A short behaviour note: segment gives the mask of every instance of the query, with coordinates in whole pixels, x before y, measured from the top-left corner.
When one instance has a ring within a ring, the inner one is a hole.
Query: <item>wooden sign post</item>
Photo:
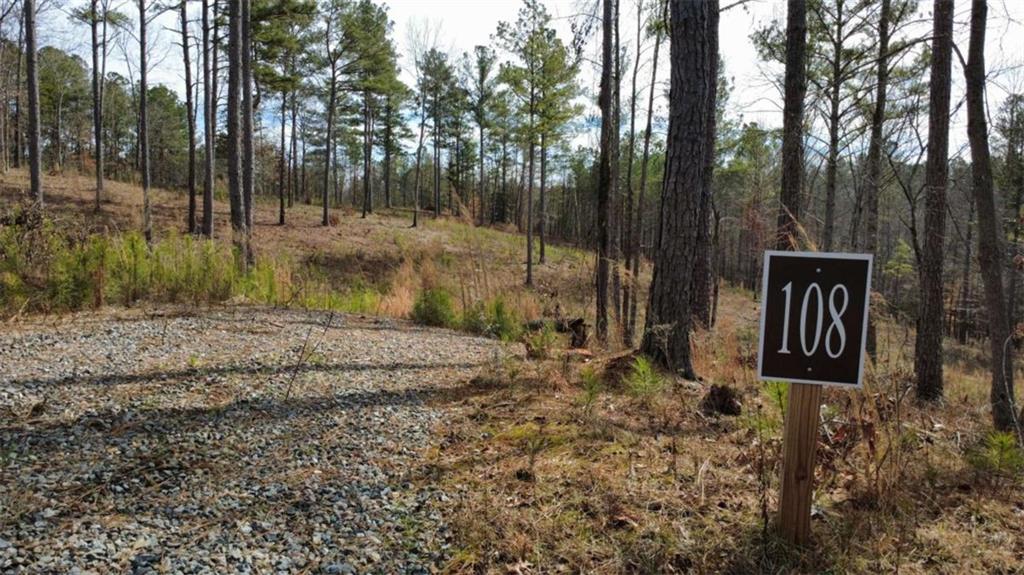
[[[872,262],[871,254],[766,251],[764,261],[758,376],[762,380],[791,382],[784,432],[782,481],[779,515],[779,528],[783,537],[793,544],[804,545],[809,541],[814,472],[822,385],[860,388],[862,383]]]

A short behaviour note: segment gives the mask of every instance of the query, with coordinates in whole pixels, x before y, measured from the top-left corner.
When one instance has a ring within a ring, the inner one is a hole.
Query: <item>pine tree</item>
[[[23,16],[24,22],[28,102],[28,148],[31,194],[41,208],[44,202],[41,171],[40,118],[39,85],[37,65],[38,57],[36,42],[36,9],[34,0],[23,0]]]
[[[142,177],[143,197],[143,231],[147,244],[152,244],[152,231],[150,185],[150,167],[148,121],[148,87],[147,78],[148,72],[147,53],[148,47],[146,38],[147,22],[146,0],[138,0],[139,16],[139,34],[140,58],[139,69],[140,77],[139,100],[139,116],[140,168]]]
[[[948,185],[948,160],[954,5],[953,0],[935,0],[929,88],[929,112],[927,162],[925,177],[925,237],[919,269],[921,292],[920,307],[915,346],[916,395],[923,400],[939,400],[943,393],[942,325],[943,321],[943,282],[942,275],[945,235],[946,192]]]
[[[991,358],[991,383],[990,398],[994,426],[999,430],[1021,432],[1015,409],[1011,338],[1013,334],[1006,307],[1002,273],[1003,259],[1002,230],[996,213],[987,121],[985,110],[985,65],[984,54],[988,7],[986,0],[972,0],[968,56],[965,71],[968,135],[971,152],[972,189],[978,217],[978,258],[985,290],[985,304],[989,322],[989,338]]]
[[[695,378],[690,349],[690,332],[693,325],[689,296],[691,290],[700,197],[713,173],[706,148],[714,142],[714,137],[705,131],[714,129],[713,117],[716,109],[719,6],[716,0],[697,3],[684,0],[671,0],[671,68],[669,128],[666,155],[665,179],[659,225],[660,231],[654,253],[654,267],[641,350],[665,367],[688,378]]]

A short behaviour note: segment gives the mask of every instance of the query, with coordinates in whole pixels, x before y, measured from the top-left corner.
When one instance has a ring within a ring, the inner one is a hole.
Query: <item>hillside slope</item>
[[[313,271],[339,292],[370,291],[375,303],[372,313],[401,318],[409,314],[416,294],[423,288],[443,287],[452,293],[461,308],[501,297],[526,320],[557,314],[579,317],[592,313],[592,257],[588,252],[549,244],[547,263],[538,264],[535,257],[535,289],[524,289],[526,240],[518,233],[490,228],[480,228],[454,218],[435,219],[422,213],[419,227],[412,229],[410,212],[383,210],[364,219],[348,207],[331,209],[338,225],[322,227],[319,206],[296,204],[287,211],[287,225],[277,226],[277,204],[269,199],[256,205],[253,243],[257,256],[286,261],[291,268]],[[66,221],[69,227],[116,234],[141,229],[142,189],[122,182],[107,182],[107,198],[98,214],[93,209],[94,196],[92,178],[75,175],[45,177],[47,214]],[[181,193],[153,190],[154,231],[157,237],[180,234],[186,229],[187,197]],[[26,172],[14,170],[0,176],[0,206],[7,208],[28,203]],[[222,242],[230,241],[227,203],[218,199],[215,203],[215,238]]]

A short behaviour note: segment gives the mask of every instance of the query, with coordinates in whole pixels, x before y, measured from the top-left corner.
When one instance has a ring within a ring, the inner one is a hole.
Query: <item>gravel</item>
[[[314,312],[236,308],[191,315],[132,311],[81,315],[4,327],[0,337],[0,573],[433,573],[444,563],[451,539],[438,505],[449,497],[416,473],[425,450],[434,444],[436,428],[454,407],[452,399],[478,370],[508,351],[499,343],[442,330],[423,330],[398,322]]]

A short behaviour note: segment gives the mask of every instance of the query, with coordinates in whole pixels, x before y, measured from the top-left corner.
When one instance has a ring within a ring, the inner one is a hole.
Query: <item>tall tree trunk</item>
[[[526,268],[526,276],[525,285],[529,286],[533,286],[533,244],[534,236],[533,205],[535,150],[534,133],[535,127],[533,114],[532,112],[535,108],[535,99],[531,90],[529,121],[529,166],[528,173],[527,192],[525,205],[526,217],[526,237],[527,241]]]
[[[603,0],[602,45],[602,70],[599,101],[601,113],[600,153],[598,171],[597,222],[598,250],[596,272],[596,319],[595,324],[596,336],[601,343],[607,342],[608,332],[608,311],[610,268],[612,241],[610,229],[613,193],[613,173],[612,168],[613,158],[611,144],[614,132],[612,107],[613,89],[613,63],[612,59],[613,45],[613,30],[614,0]]]
[[[188,194],[189,198],[187,223],[188,233],[192,234],[196,233],[197,213],[196,166],[196,123],[195,104],[193,100],[191,66],[191,61],[189,53],[189,44],[187,8],[187,0],[181,0],[180,8],[181,32],[186,92],[186,106],[188,130]]]
[[[373,128],[372,115],[370,104],[371,95],[367,89],[363,95],[363,120],[364,124],[363,145],[363,200],[362,217],[365,218],[368,213],[372,213],[372,184],[371,180],[372,158],[372,132]]]
[[[617,326],[621,329],[622,323],[622,272],[621,268],[623,201],[620,184],[621,173],[620,168],[621,90],[620,0],[614,0],[613,28],[614,44],[613,51],[612,115],[611,152],[611,247],[610,256],[612,313]]]
[[[28,153],[29,157],[31,193],[41,208],[44,202],[41,171],[41,163],[40,102],[37,63],[38,57],[36,43],[35,0],[23,0],[25,37],[25,44],[29,116],[28,129]]]
[[[22,82],[23,55],[30,52],[26,49],[23,50],[23,44],[26,40],[25,34],[26,20],[23,12],[23,17],[19,19],[18,50],[16,66],[15,87],[15,95],[14,102],[15,106],[14,123],[14,141],[15,151],[13,164],[15,168],[20,168],[23,155],[23,149],[22,110],[21,97],[22,91],[20,87]]]
[[[434,218],[440,217],[441,212],[441,201],[440,178],[441,171],[439,141],[440,136],[439,103],[439,96],[435,93],[433,97],[433,172]]]
[[[331,152],[333,144],[332,139],[334,123],[334,115],[336,103],[337,87],[337,63],[333,60],[331,65],[329,94],[327,116],[327,122],[325,140],[325,164],[323,182],[322,203],[322,226],[329,226],[329,199],[331,180]]]
[[[959,309],[956,315],[956,336],[959,344],[966,344],[970,327],[972,323],[972,315],[969,310],[971,295],[971,275],[972,249],[975,207],[972,200],[969,209],[966,237],[964,244],[964,259],[961,267],[962,279]]]
[[[1002,275],[1003,253],[1001,242],[1002,227],[996,213],[985,107],[985,72],[984,51],[986,30],[987,0],[972,0],[970,35],[967,65],[965,69],[968,134],[971,152],[972,189],[977,210],[979,247],[978,259],[984,286],[987,315],[989,319],[989,330],[992,370],[990,398],[994,425],[997,429],[1006,431],[1015,430],[1020,433],[1014,401],[1012,349],[1010,342],[1012,331],[1007,312]]]
[[[921,295],[915,345],[916,396],[924,400],[939,400],[943,394],[943,355],[942,351],[943,317],[943,264],[945,236],[946,192],[948,184],[948,160],[954,0],[935,0],[929,95],[929,121],[925,184],[925,214],[924,241],[919,272]]]
[[[214,65],[212,60],[214,49],[210,41],[211,29],[208,0],[203,0],[202,10],[203,44],[204,124],[204,176],[202,230],[203,235],[208,238],[213,238],[213,205],[215,178],[215,148],[216,118],[213,72]]]
[[[644,222],[645,196],[646,196],[652,127],[654,97],[657,84],[657,76],[658,62],[662,40],[662,28],[658,27],[656,34],[647,107],[647,112],[642,155],[636,215],[636,221],[633,232],[631,252],[632,259],[631,266],[632,297],[629,304],[624,338],[627,346],[631,346],[635,335],[638,308],[640,264],[642,256],[642,242]],[[667,1],[663,6],[662,19],[667,22]]]
[[[705,132],[715,127],[711,117],[716,111],[719,7],[717,0],[694,2],[687,0],[671,0],[671,72],[669,124],[666,153],[665,178],[658,236],[641,350],[660,364],[688,378],[695,378],[690,351],[692,273],[696,252],[697,233],[701,194],[712,177],[712,165],[705,161],[709,153],[707,147],[715,138]]]
[[[245,219],[245,254],[247,263],[252,263],[251,237],[254,225],[253,217],[254,205],[254,122],[252,54],[251,21],[251,0],[239,0],[241,11],[241,47],[241,115],[243,155],[242,162],[242,172],[243,200]]]
[[[102,130],[102,110],[101,85],[103,80],[101,76],[99,26],[99,0],[90,0],[90,22],[92,46],[92,85],[93,107],[94,151],[96,185],[95,210],[100,211],[104,189]]]
[[[627,269],[631,269],[633,253],[635,249],[634,232],[634,189],[633,172],[635,155],[636,123],[637,81],[640,65],[640,57],[642,50],[643,28],[643,0],[639,0],[637,4],[636,50],[634,55],[630,95],[630,117],[629,140],[627,156],[627,174],[625,180],[627,192],[625,201],[624,222],[624,246],[623,255]],[[630,275],[622,288],[623,325],[622,336],[624,345],[629,348],[633,347],[634,327],[631,323],[630,309],[635,309],[635,283]]]
[[[426,99],[425,95],[421,98],[419,136],[417,148],[414,187],[414,201],[413,220],[412,227],[418,227],[418,213],[420,208],[421,188],[421,163],[424,144],[426,116]]]
[[[542,133],[540,145],[540,173],[538,234],[539,244],[539,263],[544,264],[546,260],[545,246],[546,242],[546,222],[547,218],[546,193],[546,171],[547,147],[546,134]]]
[[[695,259],[693,273],[693,287],[691,295],[691,306],[695,323],[705,328],[711,327],[711,301],[712,261],[711,229],[713,180],[708,177],[700,191],[700,200],[698,218],[697,240],[695,246]],[[705,132],[710,139],[705,148],[706,171],[712,174],[715,160],[715,146],[716,114],[711,114],[708,119],[711,124]],[[719,61],[716,57],[712,71],[717,79]]]
[[[867,172],[865,196],[866,219],[862,247],[863,251],[873,254],[877,253],[878,239],[879,199],[882,186],[882,160],[883,132],[887,101],[887,88],[889,73],[889,21],[891,17],[890,0],[882,0],[879,21],[878,57],[876,67],[876,98],[871,123],[867,164]],[[866,347],[868,352],[874,359],[876,350],[876,330],[875,323],[869,315]],[[941,286],[938,306],[941,314]]]
[[[140,155],[143,191],[143,231],[147,244],[152,245],[152,232],[150,186],[150,168],[148,122],[148,99],[147,68],[146,13],[145,0],[139,0],[138,6],[140,19],[139,28],[140,62],[140,92],[139,105],[140,127]]]
[[[287,91],[282,90],[281,95],[280,124],[280,149],[278,188],[279,196],[279,218],[278,225],[285,226],[286,190],[288,176],[287,173],[287,159],[288,155],[286,135],[287,115]]]
[[[394,121],[393,116],[394,112],[393,107],[392,96],[388,95],[386,99],[384,144],[383,173],[385,204],[386,208],[390,209],[394,206],[392,204],[391,187],[392,163],[391,159],[392,145],[392,126]]]
[[[242,154],[240,106],[241,62],[241,37],[240,6],[235,2],[228,10],[228,87],[226,112],[227,116],[228,154],[228,182],[233,244],[238,251],[241,261],[245,261],[245,218],[244,197],[242,187]]]
[[[803,158],[804,154],[803,133],[804,102],[806,90],[806,40],[807,32],[805,0],[789,0],[787,13],[786,60],[784,86],[784,103],[781,188],[776,243],[777,250],[791,250],[799,248],[800,219],[803,179]]]
[[[1008,315],[1012,326],[1016,326],[1018,322],[1018,295],[1019,271],[1017,263],[1019,255],[1019,247],[1022,229],[1021,222],[1021,210],[1024,205],[1024,164],[1021,157],[1021,148],[1024,143],[1024,134],[1020,128],[1014,127],[1007,138],[1006,147],[1006,168],[1011,175],[1008,185],[1013,191],[1012,216],[1012,247],[1008,255],[1011,265],[1008,271],[1010,275],[1008,286]],[[1010,110],[1010,117],[1007,123],[1011,126],[1019,126],[1021,109],[1015,105]]]
[[[832,75],[829,98],[829,115],[828,122],[829,138],[826,173],[826,186],[825,213],[823,235],[823,248],[826,253],[832,251],[834,243],[835,209],[838,167],[841,91],[840,77],[843,67],[842,55],[843,51],[844,27],[844,0],[837,0],[835,4],[835,35],[832,39],[831,70]]]
[[[290,183],[288,207],[292,206],[300,191],[299,182],[298,153],[298,128],[297,119],[298,97],[298,90],[296,89],[291,91],[291,104],[290,108],[291,118],[291,138],[290,147],[291,157],[290,161],[291,167],[291,179]],[[293,63],[292,69],[294,73],[295,68]]]
[[[479,197],[479,214],[478,225],[483,226],[485,222],[485,185],[486,181],[485,176],[485,155],[484,132],[484,126],[482,122],[478,124],[479,138],[479,189],[478,193]]]

